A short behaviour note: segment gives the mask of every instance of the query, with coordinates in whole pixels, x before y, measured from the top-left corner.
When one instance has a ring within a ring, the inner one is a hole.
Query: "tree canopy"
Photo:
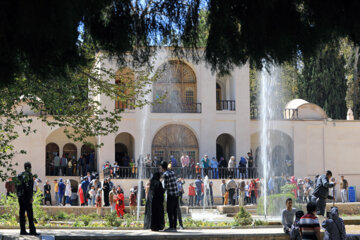
[[[339,37],[347,37],[357,45],[360,41],[360,20],[357,14],[360,9],[360,2],[355,0],[343,1],[281,0],[227,0],[182,0],[178,1],[164,0],[109,0],[47,1],[43,0],[31,1],[7,1],[0,2],[0,57],[0,78],[3,86],[12,81],[21,74],[32,74],[42,80],[58,74],[66,75],[67,70],[84,63],[85,59],[79,45],[79,31],[85,33],[84,38],[91,40],[98,49],[104,50],[123,61],[125,54],[131,54],[133,62],[146,63],[156,46],[171,46],[175,48],[175,53],[185,54],[183,47],[205,47],[205,56],[200,56],[192,52],[192,56],[198,60],[203,58],[216,70],[229,70],[235,65],[240,65],[250,60],[258,67],[262,67],[264,59],[280,63],[290,60],[300,52],[305,56],[312,56],[320,45]],[[204,30],[200,23],[205,17],[200,15],[206,11],[206,33],[204,41]]]

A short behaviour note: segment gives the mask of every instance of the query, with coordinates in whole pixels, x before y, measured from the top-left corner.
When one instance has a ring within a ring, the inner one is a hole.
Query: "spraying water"
[[[260,157],[262,168],[262,175],[263,179],[262,188],[262,195],[264,199],[264,215],[266,219],[267,214],[268,194],[268,182],[272,172],[270,161],[271,149],[270,130],[275,128],[275,123],[274,119],[278,117],[280,113],[279,108],[279,98],[277,98],[279,89],[279,78],[280,80],[279,72],[279,68],[271,64],[266,70],[265,68],[261,71],[260,80],[260,125],[261,129],[260,134]]]
[[[138,183],[137,204],[137,220],[139,221],[140,216],[141,204],[142,198],[141,200],[142,192],[142,185],[144,177],[144,161],[145,155],[144,150],[145,142],[147,135],[147,121],[149,121],[149,115],[150,111],[149,104],[146,104],[142,112],[143,116],[142,117],[142,121],[140,131],[140,155],[137,162],[138,179]],[[150,97],[149,93],[148,95],[145,95],[145,101],[149,101]]]

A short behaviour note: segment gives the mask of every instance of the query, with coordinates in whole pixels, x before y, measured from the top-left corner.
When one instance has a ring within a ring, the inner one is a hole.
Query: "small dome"
[[[288,119],[309,120],[318,120],[327,119],[327,116],[324,110],[319,106],[315,104],[307,102],[306,100],[300,99],[293,99],[286,104],[284,112],[284,119]]]

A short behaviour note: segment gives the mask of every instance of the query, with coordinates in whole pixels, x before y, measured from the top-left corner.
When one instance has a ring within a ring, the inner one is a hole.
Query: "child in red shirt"
[[[189,206],[194,206],[195,190],[195,186],[194,188],[193,183],[190,183],[188,190],[189,202]]]

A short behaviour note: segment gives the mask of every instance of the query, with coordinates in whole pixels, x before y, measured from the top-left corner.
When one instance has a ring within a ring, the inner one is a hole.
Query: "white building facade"
[[[163,66],[167,66],[164,76],[154,83],[147,99],[152,100],[165,93],[168,95],[163,104],[133,109],[124,105],[125,110],[117,133],[91,138],[86,141],[104,144],[100,149],[96,149],[96,166],[99,171],[105,162],[121,161],[123,157],[136,158],[140,155],[150,154],[158,159],[168,160],[171,154],[179,159],[181,153],[185,152],[197,162],[206,154],[210,157],[223,157],[228,160],[230,156],[236,156],[237,161],[250,150],[258,161],[260,123],[250,119],[249,65],[233,69],[229,75],[221,76],[212,72],[205,62],[195,63],[189,60],[181,60],[173,59],[168,49],[161,49],[153,59],[155,71]],[[274,167],[286,168],[297,177],[313,176],[324,173],[328,169],[332,170],[335,177],[345,175],[351,185],[360,185],[360,165],[356,163],[360,152],[360,121],[333,120],[329,121],[321,108],[305,101],[296,101],[288,103],[283,120],[276,121],[271,132],[273,142],[269,153]],[[33,162],[33,171],[37,173],[41,179],[52,179],[52,154],[57,151],[61,157],[64,153],[68,157],[78,159],[82,153],[87,153],[92,150],[84,144],[67,139],[61,128],[53,129],[36,119],[33,124],[37,132],[28,136],[20,136],[14,143],[17,150],[23,149],[27,151],[27,155],[16,155],[13,161],[19,163],[18,170],[21,171],[24,161]],[[95,96],[110,109],[119,108],[119,103],[105,96]],[[118,69],[115,61],[105,60],[100,64],[109,69]],[[275,171],[271,174],[280,175],[284,173]],[[285,160],[291,160],[289,165]]]

